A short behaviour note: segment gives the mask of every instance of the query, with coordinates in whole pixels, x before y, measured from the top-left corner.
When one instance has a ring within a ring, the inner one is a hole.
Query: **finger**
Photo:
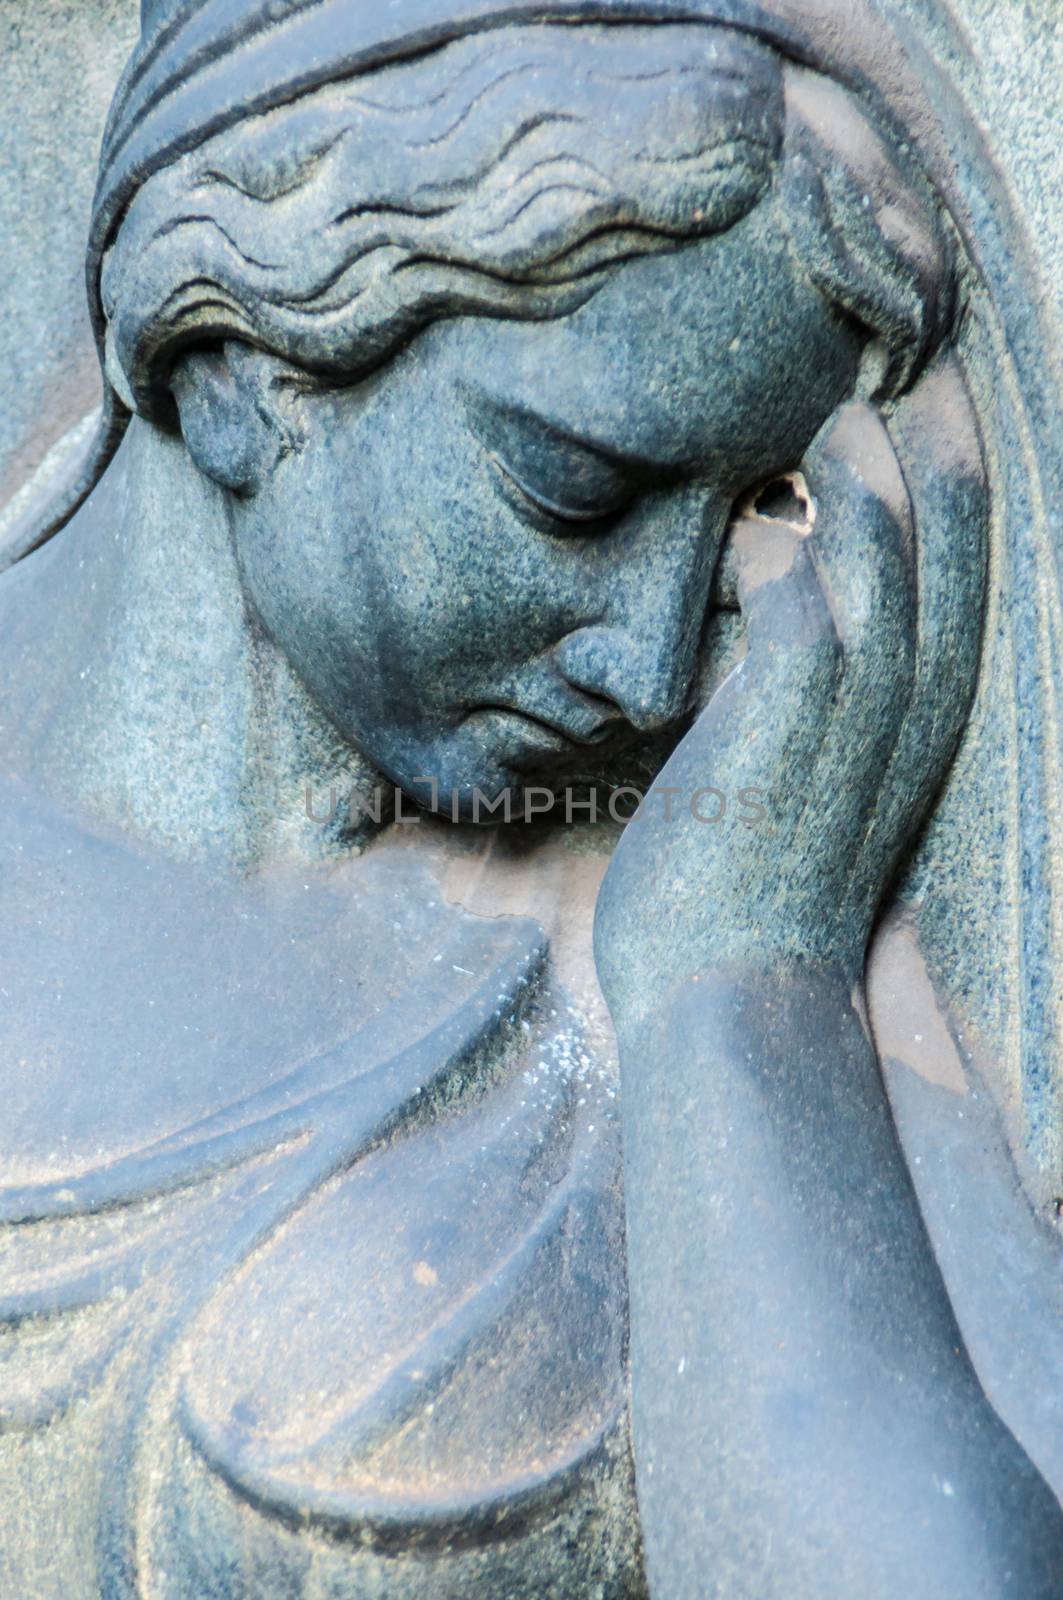
[[[766,795],[774,857],[764,863],[784,892],[799,899],[846,887],[908,706],[914,680],[915,624],[911,508],[899,464],[878,413],[858,402],[844,407],[812,449],[806,464],[812,506],[799,523],[746,514],[731,531],[733,578],[746,624],[747,654],[716,695],[670,765],[667,782],[707,780],[710,761],[732,789],[751,786]]]
[[[912,517],[907,491],[889,436],[877,412],[861,402],[846,406],[812,448],[804,464],[815,507],[815,524],[809,546],[840,643],[842,671],[812,772],[807,773],[803,808],[790,843],[789,881],[791,894],[821,895],[830,883],[841,897],[859,857],[912,695],[915,671],[915,598],[912,565]]]

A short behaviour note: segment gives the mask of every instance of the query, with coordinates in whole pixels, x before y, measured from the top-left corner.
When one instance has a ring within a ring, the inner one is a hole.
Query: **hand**
[[[903,473],[890,431],[874,408],[856,401],[845,406],[816,442],[803,466],[815,507],[810,531],[762,519],[743,519],[732,533],[748,650],[664,768],[641,818],[629,825],[605,877],[596,920],[596,955],[605,994],[620,1031],[637,1027],[675,985],[699,972],[802,961],[835,966],[858,984],[874,915],[903,850],[921,823],[952,757],[974,693],[984,584],[985,499],[980,450],[961,376],[951,363],[942,363],[890,423],[907,459]],[[716,824],[696,820],[690,798],[710,784],[727,795],[727,814]],[[767,815],[753,826],[736,801],[741,790],[755,789]],[[673,788],[670,821],[660,796]]]

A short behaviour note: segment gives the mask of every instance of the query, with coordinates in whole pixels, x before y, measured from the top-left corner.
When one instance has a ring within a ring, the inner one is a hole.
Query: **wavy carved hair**
[[[807,272],[834,305],[864,326],[881,355],[872,388],[889,395],[907,387],[948,330],[955,306],[954,257],[928,190],[899,164],[850,97],[816,74],[790,65],[753,37],[710,24],[620,28],[588,24],[512,27],[460,39],[417,59],[328,87],[265,114],[241,119],[145,181],[126,212],[101,272],[108,378],[129,409],[163,421],[172,415],[168,377],[181,352],[198,343],[241,339],[322,376],[349,382],[379,364],[431,319],[462,314],[535,319],[564,315],[588,300],[616,264],[724,231],[776,190],[780,217]]]

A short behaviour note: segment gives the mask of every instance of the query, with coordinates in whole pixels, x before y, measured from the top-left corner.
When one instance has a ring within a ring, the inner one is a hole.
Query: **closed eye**
[[[548,518],[588,530],[614,516],[627,504],[631,496],[625,491],[620,491],[606,503],[593,506],[564,504],[530,483],[496,451],[488,451],[488,458],[510,489],[515,491],[534,511]]]
[[[618,456],[566,432],[529,411],[488,402],[481,395],[466,394],[471,428],[498,476],[502,490],[515,509],[554,531],[567,525],[591,534],[634,500],[645,476],[640,463],[628,462]]]

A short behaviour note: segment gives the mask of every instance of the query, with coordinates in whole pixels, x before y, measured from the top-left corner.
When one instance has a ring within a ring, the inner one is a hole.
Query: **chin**
[[[456,822],[491,822],[503,819],[507,801],[511,812],[515,815],[523,805],[523,792],[526,780],[500,764],[486,765],[470,776],[468,761],[458,761],[452,753],[438,750],[424,753],[418,762],[379,763],[388,777],[412,803],[425,811]]]
[[[520,814],[524,801],[524,780],[511,773],[496,768],[473,779],[440,784],[437,809],[440,815],[447,816],[455,821],[485,825],[509,820]]]

